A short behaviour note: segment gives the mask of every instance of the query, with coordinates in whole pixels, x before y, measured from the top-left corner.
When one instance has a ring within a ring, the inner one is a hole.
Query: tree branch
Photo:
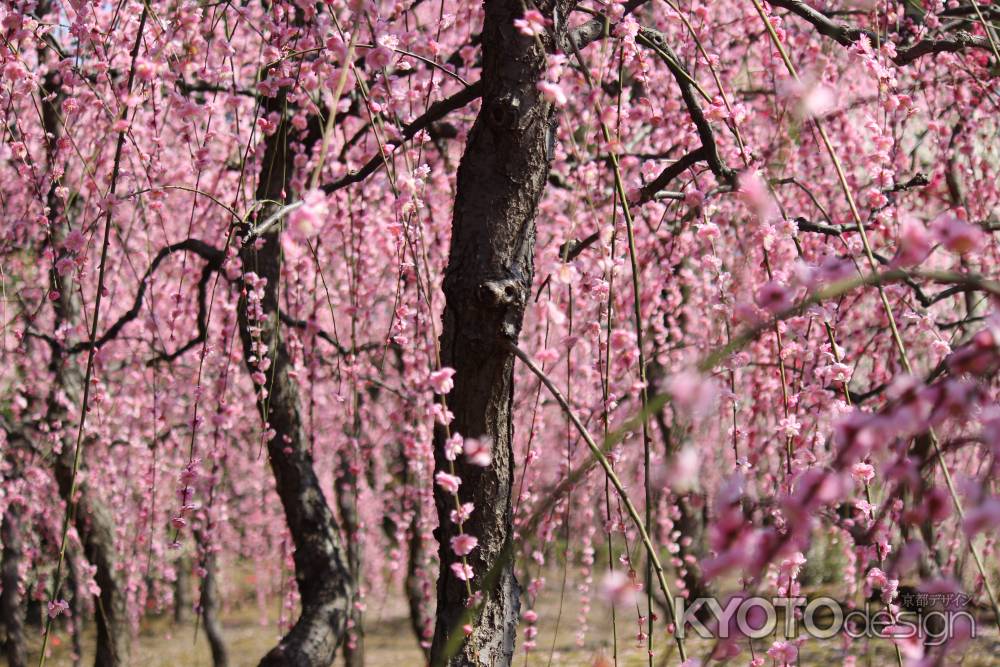
[[[67,354],[76,354],[93,348],[98,349],[118,335],[127,323],[133,320],[138,316],[148,284],[149,279],[163,261],[172,254],[178,252],[191,252],[207,260],[208,264],[206,268],[210,267],[214,271],[221,267],[224,257],[224,253],[203,241],[195,239],[188,239],[162,248],[157,254],[141,280],[131,308],[108,328],[104,333],[92,343],[88,341],[82,341],[66,349]]]
[[[800,0],[770,0],[771,5],[786,9],[813,25],[820,34],[830,38],[845,46],[851,46],[866,36],[873,43],[877,41],[877,35],[871,31],[835,21]],[[988,39],[960,30],[955,32],[948,38],[924,39],[907,48],[898,50],[894,61],[896,65],[904,66],[924,56],[946,52],[957,52],[971,47],[990,50]]]

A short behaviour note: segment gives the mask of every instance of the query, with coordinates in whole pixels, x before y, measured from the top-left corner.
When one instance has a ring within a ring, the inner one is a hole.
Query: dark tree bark
[[[494,666],[511,664],[519,615],[519,588],[507,550],[512,530],[511,486],[513,475],[512,424],[513,358],[503,345],[517,340],[532,282],[536,208],[549,174],[549,144],[553,131],[553,109],[535,88],[545,73],[546,50],[554,50],[553,34],[540,41],[519,34],[512,23],[524,12],[521,0],[486,0],[483,33],[483,101],[458,171],[449,262],[443,282],[446,299],[441,340],[441,364],[455,369],[454,387],[447,397],[448,408],[456,415],[450,429],[467,437],[489,437],[493,442],[493,462],[486,468],[465,465],[460,456],[455,468],[462,479],[461,501],[475,503],[475,510],[464,528],[480,542],[468,559],[475,572],[474,590],[492,573],[493,585],[482,592],[482,601],[470,635],[463,639],[457,655],[445,655],[452,634],[460,633],[467,595],[465,584],[450,571],[456,559],[448,541],[457,533],[449,515],[454,508],[454,498],[436,489],[441,569],[438,585],[438,608],[432,655],[433,665]],[[565,22],[574,1],[543,2],[541,9],[553,22],[556,43],[564,51]],[[439,428],[436,435],[436,469],[449,470],[442,449],[445,433]]]
[[[216,552],[209,546],[202,557],[202,567],[204,571],[201,581],[199,604],[201,619],[210,648],[213,661],[213,667],[228,667],[229,663],[228,655],[218,614],[219,610],[217,575],[218,566]]]
[[[259,250],[253,240],[239,250],[245,272],[252,271],[267,281],[262,302],[263,320],[250,321],[246,294],[241,297],[238,311],[240,331],[247,366],[254,372],[260,349],[267,349],[271,364],[265,372],[264,388],[270,393],[265,401],[258,397],[257,405],[266,429],[272,429],[274,434],[266,443],[269,460],[295,548],[294,558],[297,584],[301,599],[301,614],[292,630],[262,659],[261,666],[293,665],[297,667],[326,666],[330,664],[343,637],[353,600],[354,590],[335,521],[314,470],[308,442],[303,429],[297,383],[289,374],[291,363],[281,332],[279,317],[279,287],[282,256],[279,238],[280,224],[262,234]],[[278,112],[282,118],[276,131],[267,140],[262,170],[256,192],[257,201],[268,202],[259,210],[258,220],[265,220],[277,210],[289,191],[293,167],[285,95],[265,99],[263,114]]]
[[[0,528],[0,540],[3,544],[2,564],[0,562],[0,622],[3,626],[4,634],[3,653],[7,660],[8,667],[27,667],[27,658],[24,629],[25,616],[20,591],[20,577],[19,570],[23,557],[23,544],[20,521],[23,509],[16,503],[12,503],[4,514]]]

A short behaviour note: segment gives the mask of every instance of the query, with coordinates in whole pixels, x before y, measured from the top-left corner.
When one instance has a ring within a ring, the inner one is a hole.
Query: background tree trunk
[[[218,596],[217,571],[218,566],[216,552],[210,546],[203,556],[202,566],[204,571],[201,582],[201,589],[199,603],[200,614],[204,629],[211,651],[214,667],[229,667],[228,655],[218,614],[219,601]]]
[[[252,271],[267,281],[262,302],[263,320],[249,320],[246,294],[241,298],[238,310],[240,332],[247,366],[253,373],[258,355],[257,344],[267,350],[271,363],[265,372],[264,388],[270,393],[265,401],[258,398],[257,404],[265,429],[273,429],[273,435],[266,443],[269,460],[295,548],[294,558],[297,584],[301,599],[301,615],[291,631],[262,659],[261,666],[294,665],[298,667],[329,666],[343,637],[353,601],[354,591],[335,521],[314,470],[309,446],[303,430],[297,384],[289,374],[291,364],[281,333],[279,318],[279,287],[282,256],[279,239],[280,225],[276,225],[261,236],[259,249],[253,240],[240,249],[244,271]],[[259,212],[258,220],[265,220],[278,209],[291,189],[292,164],[285,94],[265,99],[263,115],[276,111],[282,118],[277,129],[267,140],[262,170],[256,193],[257,201],[266,202]],[[259,334],[254,337],[250,327],[259,328]]]
[[[432,637],[433,620],[425,594],[425,587],[429,588],[429,583],[425,576],[421,576],[421,571],[427,558],[424,542],[420,533],[420,509],[418,498],[414,510],[414,517],[410,523],[407,540],[407,567],[404,586],[409,612],[410,625],[426,660],[430,658],[429,641]]]
[[[176,578],[174,582],[174,623],[181,624],[188,622],[192,608],[191,589],[191,562],[186,556],[178,559],[176,566]]]
[[[23,544],[20,525],[22,509],[17,503],[11,503],[4,514],[0,528],[0,538],[3,544],[2,564],[0,562],[0,621],[3,625],[4,635],[4,654],[10,667],[27,667],[27,658],[24,629],[25,616],[20,591],[20,569],[23,556]]]
[[[96,641],[95,666],[101,667],[130,665],[131,633],[127,616],[127,592],[119,574],[116,547],[116,524],[109,510],[88,484],[78,476],[75,499],[71,498],[74,461],[77,443],[76,429],[69,425],[77,424],[59,398],[61,391],[72,405],[79,405],[83,394],[83,375],[73,360],[54,348],[51,366],[55,381],[48,403],[46,419],[49,424],[62,424],[61,449],[53,459],[53,471],[61,497],[69,508],[74,499],[76,504],[72,519],[83,548],[83,555],[96,569],[94,579],[101,591],[95,598]],[[77,322],[80,308],[72,285],[65,284],[53,269],[50,274],[51,288],[60,295],[53,303],[56,330],[65,322]],[[59,244],[67,232],[68,219],[54,227],[54,235]],[[42,113],[51,108],[51,104],[44,104]],[[85,448],[88,444],[86,438],[79,445]],[[57,203],[57,198],[50,195],[50,202]],[[53,204],[52,211],[62,210]],[[57,95],[54,104],[60,101]]]
[[[446,655],[446,645],[454,632],[462,633],[460,620],[468,597],[464,584],[449,569],[456,560],[449,543],[457,528],[448,518],[455,505],[452,497],[435,489],[440,526],[437,532],[441,564],[435,634],[432,649],[432,664],[491,666],[511,664],[519,615],[519,589],[511,561],[499,563],[512,531],[511,485],[513,476],[512,424],[513,358],[503,347],[506,341],[517,341],[533,279],[534,217],[549,171],[548,145],[554,129],[552,107],[542,99],[536,87],[546,68],[546,51],[553,48],[550,34],[539,40],[519,34],[512,23],[525,11],[521,0],[486,0],[482,37],[484,94],[481,110],[470,133],[458,173],[449,261],[444,280],[446,301],[441,339],[441,363],[456,370],[447,404],[456,417],[450,428],[466,437],[489,437],[493,442],[493,461],[486,469],[454,462],[462,481],[461,501],[474,503],[475,509],[464,529],[480,542],[468,559],[475,572],[474,590],[497,565],[495,584],[483,592],[482,607],[457,655]],[[544,3],[543,11],[553,22],[557,41],[565,35],[565,18],[573,2]],[[438,428],[435,451],[437,470],[449,470],[441,449],[446,433]]]
[[[337,503],[347,545],[346,549],[349,569],[352,581],[355,587],[360,587],[362,572],[362,549],[357,508],[357,474],[353,468],[350,452],[341,452],[336,491]],[[365,663],[364,654],[364,629],[362,611],[355,605],[351,605],[349,626],[343,647],[344,667],[363,667]],[[360,430],[360,418],[356,416],[355,427]]]
[[[96,568],[94,579],[100,589],[100,594],[95,597],[96,647],[94,663],[96,667],[114,667],[130,665],[131,633],[127,616],[127,593],[118,572],[115,533],[116,524],[110,512],[87,485],[78,483],[74,525],[80,538],[86,560]],[[72,436],[66,435],[62,444],[63,450],[55,460],[54,466],[60,493],[65,502],[69,503],[73,453],[75,442]]]

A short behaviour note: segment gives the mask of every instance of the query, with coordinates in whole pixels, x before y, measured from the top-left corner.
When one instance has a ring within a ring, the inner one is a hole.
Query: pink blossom
[[[636,586],[633,580],[620,570],[613,570],[605,575],[600,586],[600,593],[603,599],[609,603],[616,606],[620,606],[632,604],[636,597]]]
[[[73,97],[68,97],[62,101],[62,109],[65,116],[70,116],[76,113],[80,108],[79,100]]]
[[[766,651],[768,655],[777,661],[785,663],[791,663],[795,661],[798,654],[798,650],[794,643],[779,640],[773,643],[771,647]]]
[[[139,58],[136,63],[135,70],[136,75],[141,81],[150,82],[158,75],[158,67],[156,63],[146,58]]]
[[[394,54],[393,50],[385,45],[379,44],[376,48],[372,49],[366,56],[366,64],[375,69],[382,69],[389,65]]]
[[[852,476],[856,481],[864,483],[870,482],[874,477],[874,470],[873,466],[867,463],[860,462],[853,464],[851,471]]]
[[[1000,329],[991,328],[979,330],[968,343],[957,349],[944,360],[951,373],[956,376],[966,374],[983,376],[995,371],[1000,363]]]
[[[680,408],[696,417],[703,417],[712,410],[718,397],[718,389],[713,382],[695,371],[685,371],[672,376],[666,381],[665,389],[671,396],[675,404]]]
[[[488,437],[480,438],[469,438],[465,440],[464,447],[464,453],[467,461],[471,464],[476,466],[485,467],[489,466],[492,460],[492,443]]]
[[[435,474],[435,483],[446,492],[452,494],[457,494],[462,480],[458,476],[440,471]]]
[[[63,614],[68,614],[70,608],[68,602],[65,600],[61,599],[56,601],[49,601],[47,607],[47,611],[49,618],[54,619]]]
[[[786,286],[774,281],[769,281],[762,286],[758,291],[756,295],[756,301],[757,305],[773,314],[779,313],[790,308],[793,302],[792,293]]]
[[[970,538],[981,532],[995,530],[1000,528],[1000,498],[990,498],[974,507],[966,509],[963,525],[964,531]]]
[[[694,446],[685,446],[675,456],[669,469],[667,483],[674,493],[685,493],[699,488],[699,475],[701,464],[701,457],[697,450]]]
[[[846,259],[833,255],[826,255],[819,264],[817,274],[817,278],[820,283],[828,283],[837,282],[848,278],[855,274],[857,270],[852,262]]]
[[[802,117],[810,118],[820,116],[825,114],[832,110],[835,104],[834,94],[830,88],[822,84],[818,83],[808,88],[800,99],[799,112]]]
[[[753,171],[745,171],[740,174],[738,179],[739,193],[754,212],[762,221],[771,217],[773,205],[767,186],[759,172]]]
[[[892,263],[895,266],[912,266],[920,263],[931,253],[933,242],[925,226],[919,221],[914,218],[907,218],[900,225],[897,254]]]
[[[444,444],[444,456],[447,460],[452,461],[456,460],[457,456],[463,451],[463,439],[461,435],[456,433],[451,436]]]
[[[801,425],[795,415],[793,414],[779,420],[778,429],[785,438],[793,438],[800,435]]]
[[[474,509],[473,503],[462,503],[460,507],[450,511],[450,520],[456,524],[461,524],[468,520]]]
[[[566,105],[568,101],[567,96],[559,84],[549,81],[540,81],[537,85],[538,90],[540,91],[545,99],[557,107],[561,107]]]
[[[3,76],[9,81],[16,83],[28,76],[27,68],[18,60],[11,60],[4,65],[3,72]]]
[[[326,196],[321,189],[309,190],[303,197],[302,205],[291,211],[288,217],[288,228],[296,239],[307,239],[316,235],[325,223],[329,215],[329,211],[326,201]]]
[[[478,539],[474,536],[463,533],[450,538],[450,544],[455,554],[459,556],[464,556],[469,554],[478,545]]]
[[[56,271],[59,275],[64,276],[73,271],[76,265],[72,257],[65,256],[56,261],[55,267]]]
[[[950,213],[945,213],[934,220],[931,226],[935,239],[945,248],[959,254],[966,254],[977,250],[983,242],[984,234],[978,226],[971,224]]]
[[[548,21],[537,9],[530,9],[524,12],[523,18],[518,19],[514,19],[514,25],[521,34],[530,37],[534,37],[543,35]]]
[[[706,194],[694,187],[689,187],[684,193],[684,200],[685,204],[692,208],[700,207],[704,201]]]
[[[431,372],[428,378],[428,382],[434,392],[441,395],[448,394],[454,386],[453,377],[456,374],[454,369],[445,367],[435,371]]]
[[[457,578],[463,581],[470,581],[473,577],[473,572],[472,567],[461,562],[456,562],[451,564],[450,569]]]

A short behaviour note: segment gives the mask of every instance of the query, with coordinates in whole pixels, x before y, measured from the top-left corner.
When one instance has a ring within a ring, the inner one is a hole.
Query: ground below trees
[[[589,617],[590,628],[584,648],[577,647],[575,641],[579,609],[576,582],[569,577],[559,631],[550,663],[556,619],[559,615],[561,571],[554,570],[547,577],[549,586],[536,608],[539,612],[537,647],[526,659],[522,648],[523,630],[518,639],[518,649],[514,662],[515,667],[577,666],[588,667],[600,664],[600,656],[611,657],[609,608],[595,600]],[[171,614],[147,618],[133,648],[133,663],[145,667],[212,667],[209,648],[202,631],[196,637],[193,619],[184,624],[175,624]],[[411,633],[402,591],[383,601],[370,599],[366,618],[366,664],[375,667],[419,667],[423,660]],[[254,667],[277,640],[276,622],[280,602],[275,599],[268,601],[271,625],[262,626],[257,605],[249,588],[241,603],[222,613],[223,627],[233,667]],[[648,664],[645,649],[635,646],[636,620],[635,609],[618,611],[619,666],[640,667]],[[980,624],[980,635],[968,651],[961,667],[995,667],[1000,653],[1000,638],[989,622]],[[842,646],[838,640],[808,642],[801,652],[799,664],[803,667],[843,664]],[[863,642],[854,642],[852,649],[859,667],[874,665],[884,667],[897,664],[891,647],[883,641],[873,640],[866,655]],[[54,667],[70,667],[69,636],[61,630],[47,665]],[[93,648],[93,628],[89,627],[84,639],[86,654],[83,665],[90,665]],[[665,652],[658,657],[656,664],[676,666],[676,656]],[[691,655],[703,656],[709,645],[703,642],[695,642]],[[728,664],[744,665],[749,663],[749,654],[745,652]],[[31,659],[36,662],[41,633],[32,642]],[[771,641],[756,642],[759,655],[763,655]],[[666,651],[673,646],[661,641],[660,648]],[[766,658],[765,665],[772,665],[771,658]]]

